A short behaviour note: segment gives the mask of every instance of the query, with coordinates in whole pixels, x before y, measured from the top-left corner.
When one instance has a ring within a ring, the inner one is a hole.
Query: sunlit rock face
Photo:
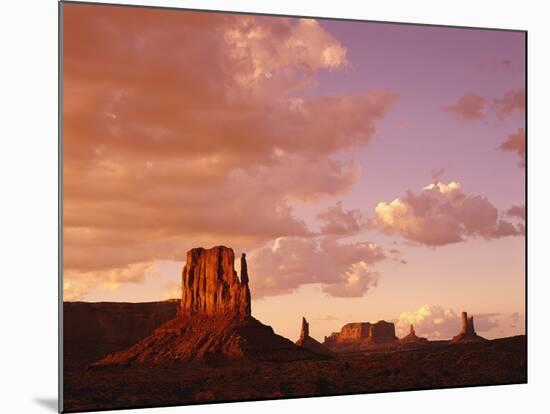
[[[217,246],[210,249],[196,248],[188,251],[185,265],[182,275],[182,289],[181,312],[206,315],[233,315],[245,317],[251,315],[251,298],[248,283],[246,260],[244,254],[241,258],[241,279],[238,278],[234,266],[234,253],[232,249],[222,246]]]
[[[395,327],[394,323],[381,320],[375,323],[366,322],[350,323],[343,326],[340,332],[335,332],[325,338],[324,345],[330,349],[337,352],[346,351],[354,351],[378,345],[390,345],[396,343],[398,339],[395,334]]]
[[[379,321],[375,323],[364,322],[356,323],[349,323],[343,326],[340,332],[334,332],[328,337],[326,337],[326,342],[333,343],[353,341],[366,341],[374,343],[378,343],[391,342],[396,340],[395,331],[395,327],[393,323],[384,321]]]

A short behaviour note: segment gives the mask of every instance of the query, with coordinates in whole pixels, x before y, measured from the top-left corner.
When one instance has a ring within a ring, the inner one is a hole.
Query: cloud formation
[[[467,92],[460,98],[456,104],[444,107],[445,110],[453,114],[458,118],[465,121],[471,121],[483,119],[486,115],[485,109],[486,103],[486,99],[479,95],[473,93]]]
[[[399,337],[405,336],[409,331],[410,325],[413,324],[416,332],[419,336],[425,336],[431,339],[448,339],[460,332],[460,320],[459,316],[453,309],[445,309],[439,305],[435,305],[425,304],[415,311],[401,313],[396,323],[396,332]]]
[[[322,284],[323,290],[331,296],[340,297],[355,297],[364,295],[370,288],[376,286],[378,279],[378,274],[370,269],[372,265],[382,260],[386,257],[381,247],[374,243],[366,242],[342,243],[331,237],[302,238],[298,237],[285,237],[280,238],[253,252],[249,256],[249,272],[255,276],[251,279],[250,286],[255,298],[265,296],[289,293],[302,285],[317,283]]]
[[[105,8],[83,5],[67,5],[64,9],[64,92],[63,124],[64,146],[64,279],[73,287],[82,273],[96,283],[103,283],[106,272],[111,272],[111,279],[124,281],[124,268],[157,260],[182,259],[187,248],[223,243],[239,249],[252,249],[278,237],[311,237],[312,233],[294,213],[293,204],[347,193],[360,174],[358,164],[334,155],[343,150],[367,146],[376,131],[376,123],[389,113],[399,96],[386,90],[363,91],[353,94],[324,95],[305,93],[316,86],[318,72],[344,70],[350,65],[345,47],[315,20],[243,16],[194,12],[176,13],[160,9]],[[325,216],[326,232],[354,231],[353,217],[334,209]],[[87,286],[78,291],[84,295]]]
[[[97,272],[85,272],[73,271],[67,272],[64,278],[64,284],[63,301],[71,301],[80,299],[92,285],[100,287],[104,289],[116,289],[120,283],[138,283],[142,282],[147,278],[158,276],[159,272],[154,263],[150,262],[143,262],[139,263],[133,263],[124,267],[116,268],[111,268]]]
[[[464,192],[459,182],[452,182],[446,184],[438,182],[423,188],[419,193],[408,191],[403,198],[397,198],[390,202],[379,202],[375,209],[375,216],[369,222],[370,227],[379,229],[387,234],[397,234],[408,240],[430,246],[440,246],[448,244],[463,242],[470,237],[478,237],[489,239],[522,234],[522,230],[500,217],[497,209],[487,198],[477,195],[469,195]]]
[[[425,304],[415,311],[401,313],[395,324],[398,337],[402,337],[409,333],[410,324],[413,324],[416,332],[419,336],[424,336],[436,340],[440,339],[442,340],[449,339],[456,335],[460,332],[461,328],[460,312],[456,312],[452,309],[446,309],[439,305],[429,304]],[[474,314],[474,324],[476,332],[481,333],[493,330],[501,325],[501,314],[497,313],[485,313],[483,314]]]
[[[520,115],[524,115],[526,108],[526,97],[524,88],[520,88],[506,91],[501,97],[493,99],[493,103],[497,116],[501,118],[512,115],[512,114],[516,113]]]
[[[174,282],[170,282],[164,285],[164,291],[162,296],[162,300],[175,299],[180,299],[182,295],[181,284],[181,283]]]
[[[491,112],[501,119],[516,114],[523,116],[526,108],[525,91],[523,87],[506,91],[499,97],[487,98],[477,94],[469,92],[464,93],[459,99],[456,104],[445,106],[444,110],[452,113],[461,120],[470,121],[485,119]]]
[[[461,120],[468,121],[487,119],[489,113],[495,114],[498,119],[508,118],[516,114],[523,118],[525,117],[526,105],[526,96],[524,87],[506,91],[501,97],[496,97],[489,101],[489,99],[473,93],[465,93],[456,104],[444,107],[444,110],[452,113]],[[525,168],[525,129],[519,128],[516,133],[509,135],[507,139],[498,148],[503,151],[517,152],[520,157],[520,167]]]
[[[525,220],[526,214],[525,205],[513,205],[513,206],[509,208],[506,212],[507,216],[519,218]]]
[[[319,232],[324,235],[333,235],[344,236],[358,233],[365,225],[362,212],[357,209],[346,211],[342,208],[342,203],[338,202],[335,206],[330,207],[323,211],[317,214],[317,219],[323,223],[324,223]]]
[[[520,158],[519,166],[525,169],[525,164],[526,160],[525,158],[526,146],[526,142],[525,131],[522,127],[514,133],[508,136],[507,140],[506,140],[498,147],[502,151],[516,152]]]

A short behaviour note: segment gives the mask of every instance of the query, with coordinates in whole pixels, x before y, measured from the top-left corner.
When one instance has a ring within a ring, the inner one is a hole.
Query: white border
[[[2,359],[3,412],[53,412],[57,390],[57,2],[53,0],[22,0],[3,3],[1,16],[2,62],[0,66],[2,83],[2,158],[0,164],[2,180],[2,310],[2,339],[0,343]],[[528,127],[529,151],[529,385],[521,385],[339,397],[157,409],[150,412],[227,413],[279,413],[283,411],[340,412],[345,411],[447,413],[492,411],[516,413],[522,411],[542,412],[548,404],[545,396],[549,373],[549,341],[546,304],[549,295],[547,239],[549,203],[547,177],[549,131],[547,125],[549,57],[548,48],[549,28],[544,2],[492,1],[466,0],[450,2],[419,0],[400,0],[369,2],[342,0],[329,2],[284,0],[273,1],[227,0],[139,0],[140,4],[151,5],[298,15],[309,15],[376,20],[520,29],[529,30],[529,123]],[[151,410],[123,411],[145,413]]]

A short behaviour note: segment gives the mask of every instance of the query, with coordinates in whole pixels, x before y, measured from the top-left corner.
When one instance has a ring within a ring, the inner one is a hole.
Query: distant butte
[[[395,334],[395,327],[393,323],[380,320],[375,323],[365,322],[349,323],[343,326],[340,332],[335,332],[325,338],[324,345],[333,351],[354,351],[359,350],[376,345],[388,345],[398,343],[398,339]]]
[[[333,352],[325,346],[313,338],[309,334],[309,324],[304,316],[302,319],[302,326],[299,340],[295,344],[300,347],[308,350],[314,353],[324,356],[331,357],[335,356],[334,352]]]
[[[461,312],[461,332],[455,336],[451,339],[451,343],[462,343],[475,342],[486,341],[486,339],[480,336],[475,332],[474,323],[474,317],[467,317],[467,312]]]
[[[158,364],[168,362],[184,362],[200,361],[221,362],[229,360],[247,359],[259,361],[289,361],[319,358],[319,355],[310,351],[305,347],[297,346],[287,339],[274,333],[271,327],[263,324],[251,316],[251,298],[248,284],[249,280],[245,254],[241,255],[241,274],[239,279],[234,268],[234,253],[232,249],[224,246],[218,246],[210,249],[196,248],[188,252],[185,266],[182,273],[182,298],[177,316],[159,327],[152,334],[125,350],[111,354],[91,366],[94,367],[140,364]]]
[[[411,323],[410,327],[410,331],[409,334],[402,338],[400,340],[401,343],[415,343],[428,342],[428,339],[423,337],[419,337],[417,336],[413,326]]]

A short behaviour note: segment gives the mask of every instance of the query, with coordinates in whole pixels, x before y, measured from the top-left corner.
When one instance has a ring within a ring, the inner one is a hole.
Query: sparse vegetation
[[[468,344],[450,344],[402,351],[365,354],[341,355],[334,359],[297,361],[282,363],[269,363],[242,361],[238,363],[216,367],[197,364],[172,363],[163,365],[122,367],[97,370],[77,369],[65,372],[65,409],[71,411],[110,408],[127,408],[139,406],[179,405],[217,401],[282,398],[301,396],[330,395],[429,388],[516,383],[526,382],[526,357],[525,336]]]

